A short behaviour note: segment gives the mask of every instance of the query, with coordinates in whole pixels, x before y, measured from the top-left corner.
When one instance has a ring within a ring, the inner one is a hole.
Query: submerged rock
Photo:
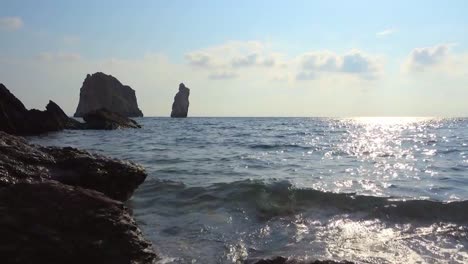
[[[175,97],[174,96],[174,101],[172,107],[171,117],[178,118],[183,118],[187,117],[188,114],[189,102],[190,89],[186,87],[182,82],[179,86],[179,90]]]
[[[14,96],[3,84],[0,84],[0,130],[11,134],[24,135],[31,135],[54,131],[59,131],[65,129],[79,129],[83,128],[81,123],[67,116],[59,106],[52,101],[49,101],[45,111],[36,110],[36,109],[27,110],[21,101]]]
[[[106,109],[98,109],[100,110],[95,110],[88,113],[83,116],[84,121],[85,120],[87,129],[101,129],[108,130],[122,128],[141,128],[141,126],[135,121],[129,118],[123,116],[117,113],[109,111]]]
[[[131,87],[124,85],[114,77],[110,75],[107,75],[101,72],[98,72],[91,75],[87,75],[80,90],[80,97],[78,106],[74,116],[77,117],[82,117],[89,112],[103,108],[105,108],[112,112],[115,112],[126,117],[142,117],[143,115],[142,111],[138,108],[137,100],[135,92]]]
[[[0,225],[2,230],[0,240],[0,254],[2,263],[90,263],[113,263],[117,264],[142,263],[153,263],[156,258],[150,243],[143,238],[140,230],[124,205],[120,202],[113,200],[98,192],[77,187],[69,186],[52,181],[40,183],[23,183],[0,188]]]
[[[41,182],[49,180],[55,180],[65,184],[91,189],[99,191],[116,200],[124,201],[130,198],[134,191],[145,179],[147,175],[143,167],[133,163],[110,158],[69,147],[62,148],[56,147],[41,147],[27,143],[25,139],[0,132],[0,187],[23,182]]]

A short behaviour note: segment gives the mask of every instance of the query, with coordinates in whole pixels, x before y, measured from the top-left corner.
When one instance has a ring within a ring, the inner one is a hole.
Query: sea
[[[291,257],[300,260],[347,260],[359,263],[468,263],[468,119],[458,118],[371,117],[349,118],[220,118],[190,117],[182,120],[162,117],[136,118],[143,128],[107,131],[81,130],[69,130],[29,138],[34,143],[43,145],[70,146],[142,164],[149,175],[127,204],[147,238],[152,241],[161,259],[158,263],[242,263],[246,260],[277,256]]]

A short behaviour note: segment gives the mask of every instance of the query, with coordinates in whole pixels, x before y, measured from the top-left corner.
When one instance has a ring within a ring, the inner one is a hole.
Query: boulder
[[[36,109],[27,110],[20,100],[15,97],[3,84],[0,84],[0,131],[4,131],[11,134],[24,135],[31,135],[54,131],[59,131],[65,129],[65,128],[76,129],[82,128],[82,124],[66,115],[60,107],[52,101],[49,102],[45,111],[36,110]]]
[[[2,230],[0,238],[0,254],[2,263],[20,264],[39,263],[70,263],[74,264],[93,263],[138,264],[154,263],[157,257],[153,250],[151,243],[144,239],[140,230],[130,215],[128,209],[120,202],[109,198],[99,192],[66,185],[53,181],[47,181],[40,183],[22,183],[0,188],[0,225]]]
[[[126,117],[142,117],[143,115],[142,111],[138,108],[137,100],[135,92],[131,87],[124,85],[117,79],[111,75],[107,75],[101,72],[98,72],[91,75],[87,75],[80,90],[80,97],[78,106],[74,116],[77,117],[82,117],[89,112],[103,108],[105,108],[112,112],[115,112]]]
[[[87,129],[102,129],[107,130],[123,128],[141,128],[141,126],[135,121],[129,118],[123,116],[117,113],[109,111],[103,108],[89,112],[83,116],[84,121],[85,119]]]
[[[172,107],[171,117],[176,118],[183,118],[187,117],[189,105],[189,101],[190,89],[186,87],[182,82],[179,86],[179,90],[176,95],[175,94],[174,101]]]
[[[0,187],[7,186],[19,183],[25,183],[42,182],[51,180],[55,180],[68,185],[78,186],[99,191],[116,200],[124,201],[130,198],[134,191],[145,179],[147,175],[143,167],[134,163],[115,159],[69,147],[62,148],[56,147],[42,147],[30,144],[25,139],[0,132]]]

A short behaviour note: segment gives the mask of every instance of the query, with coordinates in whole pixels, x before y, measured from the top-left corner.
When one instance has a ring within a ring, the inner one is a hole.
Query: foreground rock
[[[41,147],[27,143],[23,138],[0,132],[0,225],[2,230],[0,238],[0,263],[119,263],[126,264],[153,263],[157,257],[150,243],[143,238],[140,230],[121,201],[127,200],[146,177],[144,169],[136,164],[117,160],[71,148]]]
[[[143,238],[141,232],[123,204],[95,191],[64,185],[57,182],[11,184],[9,187],[0,188],[0,225],[2,230],[0,240],[0,254],[2,263],[107,263],[123,264],[152,263],[156,257],[150,243]]]
[[[103,108],[105,108],[112,112],[115,112],[126,117],[142,117],[143,115],[142,111],[138,108],[137,100],[135,92],[131,87],[124,85],[114,77],[110,75],[107,75],[101,72],[98,72],[91,75],[88,74],[80,90],[80,100],[74,117],[82,117],[89,112]]]
[[[190,89],[186,87],[182,82],[179,86],[179,90],[174,99],[174,101],[172,107],[171,117],[178,118],[183,118],[187,117],[188,114],[189,102]]]
[[[124,201],[130,198],[134,191],[145,179],[147,175],[144,169],[140,166],[136,164],[106,157],[101,155],[95,154],[69,147],[64,148],[52,147],[41,147],[29,144],[22,138],[0,132],[0,187],[25,182],[41,182],[49,180],[55,180],[65,184],[91,189],[99,191],[116,200]]]
[[[123,128],[142,128],[137,122],[133,120],[123,116],[117,113],[111,112],[106,109],[101,109],[92,111],[84,115],[83,118],[86,122],[86,129],[102,129],[107,130]]]
[[[14,96],[3,84],[0,84],[0,130],[11,134],[26,135],[31,135],[54,131],[58,131],[67,128],[72,128],[79,129],[83,126],[77,121],[68,117],[58,105],[51,101],[48,104],[45,111],[40,111],[35,109],[27,110],[21,101]]]
[[[277,257],[272,259],[268,259],[254,260],[246,261],[245,264],[353,264],[353,262],[343,261],[339,262],[330,260],[326,260],[306,261],[299,261],[282,257]]]

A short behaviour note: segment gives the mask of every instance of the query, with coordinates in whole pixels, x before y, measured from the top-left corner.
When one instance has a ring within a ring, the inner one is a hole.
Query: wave
[[[445,202],[426,200],[400,200],[390,197],[381,197],[358,195],[351,193],[341,193],[325,192],[317,190],[296,188],[288,181],[280,181],[266,182],[259,180],[247,180],[228,183],[218,183],[204,187],[190,187],[180,182],[156,180],[152,180],[144,184],[135,195],[134,202],[143,208],[166,207],[177,208],[181,210],[228,208],[232,210],[241,210],[249,214],[253,214],[262,219],[269,219],[276,216],[283,216],[306,212],[330,216],[344,214],[365,213],[368,217],[400,221],[445,222],[468,222],[468,201]]]

